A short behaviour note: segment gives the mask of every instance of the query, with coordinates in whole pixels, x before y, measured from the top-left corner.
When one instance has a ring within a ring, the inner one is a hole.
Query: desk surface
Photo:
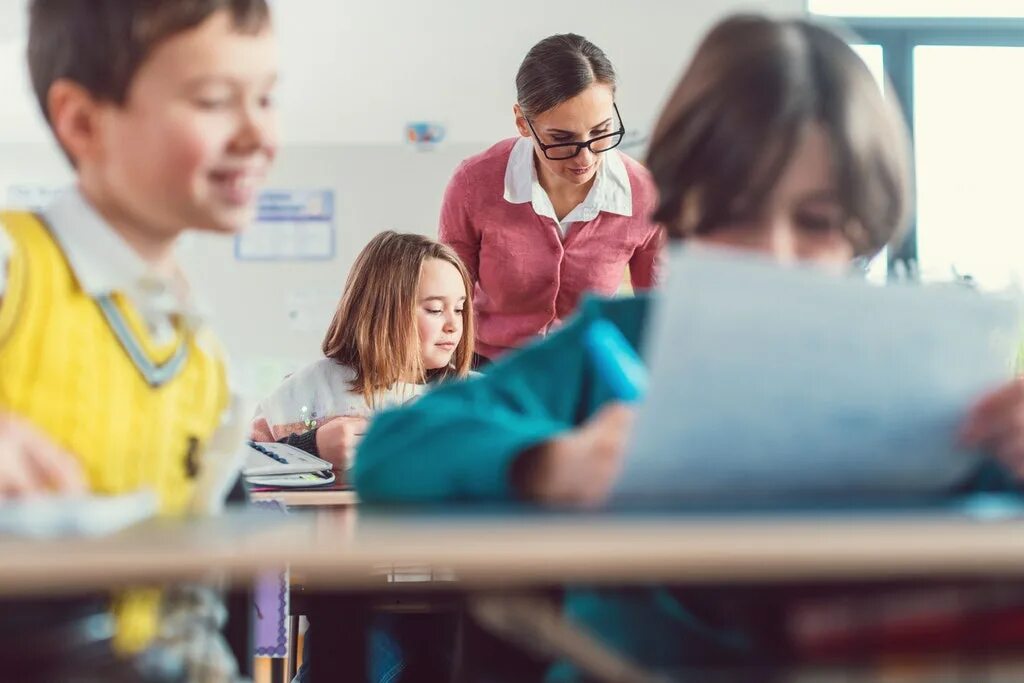
[[[660,582],[691,583],[877,580],[923,577],[1024,577],[1024,518],[984,521],[952,513],[843,516],[838,515],[546,514],[519,511],[441,514],[420,512],[386,513],[339,509],[282,515],[245,513],[191,523],[149,522],[107,538],[40,541],[0,538],[0,593],[78,591],[139,582],[160,582],[198,579],[217,569],[239,580],[289,563],[310,588],[381,588],[381,574],[396,568],[429,568],[453,573],[464,587],[481,588],[584,582],[622,584]]]
[[[357,504],[358,499],[354,490],[343,483],[339,483],[324,487],[313,489],[297,489],[257,490],[249,492],[252,501],[261,501],[276,500],[291,508],[298,507],[322,507],[349,506]]]
[[[341,514],[320,513],[320,521],[328,526],[333,517],[349,531],[333,543],[319,543],[297,549],[291,557],[292,568],[301,569],[306,585],[359,583],[366,567],[385,564],[451,570],[461,582],[487,587],[572,582],[623,583],[679,582],[694,583],[883,579],[923,577],[1010,576],[1024,577],[1024,517],[989,522],[951,513],[872,515],[738,515],[650,514],[610,515],[513,513],[495,514],[383,514],[362,512],[354,522]]]

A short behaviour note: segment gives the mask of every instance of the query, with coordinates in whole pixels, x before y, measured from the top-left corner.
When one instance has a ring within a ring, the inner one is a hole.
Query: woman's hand
[[[607,498],[620,471],[627,438],[635,416],[634,409],[622,403],[613,403],[603,407],[581,426],[561,436],[544,443],[519,456],[512,466],[512,483],[522,497],[547,504],[592,507],[602,504]]]
[[[338,416],[330,419],[319,426],[316,435],[316,443],[319,455],[323,459],[331,462],[335,469],[344,470],[351,466],[354,459],[355,449],[368,427],[368,420],[362,417],[346,416]]]
[[[47,493],[70,494],[80,494],[86,491],[85,481],[78,462],[26,423],[9,415],[0,415],[0,500]]]
[[[998,458],[1013,474],[1016,478],[1024,479],[1024,378],[1017,378],[981,398],[971,410],[961,428],[960,439],[964,446],[972,448],[982,448]]]

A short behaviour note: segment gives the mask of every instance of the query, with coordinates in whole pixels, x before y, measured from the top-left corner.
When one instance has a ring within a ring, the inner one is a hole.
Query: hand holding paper
[[[1019,479],[1024,477],[1024,379],[1018,377],[987,394],[975,404],[961,428],[960,435],[961,444],[969,448],[982,448],[999,458],[1008,469]]]
[[[674,251],[670,271],[673,275],[659,302],[648,338],[652,385],[639,414],[623,473],[614,493],[617,498],[719,503],[762,499],[915,497],[939,494],[961,483],[978,465],[977,459],[957,445],[957,430],[977,398],[1008,380],[1021,326],[1018,309],[1013,302],[958,289],[903,286],[880,287],[803,268],[783,268],[756,258],[731,256],[692,248]]]
[[[551,505],[563,505],[593,507],[605,501],[621,469],[626,440],[635,416],[633,408],[623,403],[615,402],[605,405],[580,426],[538,446],[533,450],[523,454],[514,466],[512,477],[515,486],[524,497]]]

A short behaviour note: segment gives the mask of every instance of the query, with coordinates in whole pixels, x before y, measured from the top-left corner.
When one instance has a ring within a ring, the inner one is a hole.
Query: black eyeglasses
[[[585,147],[595,154],[606,152],[618,146],[624,137],[625,129],[616,104],[613,102],[613,107],[620,124],[618,131],[596,137],[586,141],[554,144],[546,144],[541,141],[529,118],[525,118],[533,135],[544,154],[550,160],[564,160],[576,157]]]

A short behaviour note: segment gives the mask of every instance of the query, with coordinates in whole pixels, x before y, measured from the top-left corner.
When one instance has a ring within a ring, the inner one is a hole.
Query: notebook
[[[250,441],[247,445],[242,472],[246,478],[257,477],[268,477],[332,471],[332,464],[326,461],[287,444],[254,442]]]

